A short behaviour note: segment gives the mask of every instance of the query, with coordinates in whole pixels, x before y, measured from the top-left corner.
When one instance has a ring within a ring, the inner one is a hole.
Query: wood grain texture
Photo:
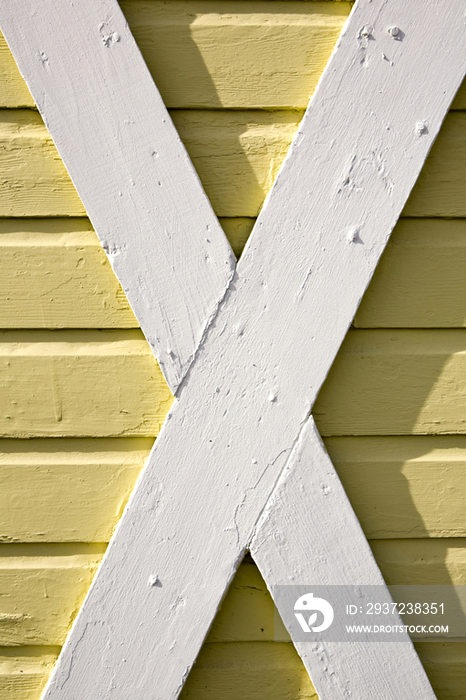
[[[72,440],[63,438],[34,440],[0,440],[0,542],[108,542],[152,446],[153,439],[128,439]]]
[[[193,661],[262,510],[348,326],[386,241],[421,167],[449,103],[463,76],[458,56],[465,34],[455,5],[439,17],[436,2],[428,6],[445,25],[441,32],[424,6],[397,4],[406,33],[412,32],[413,41],[395,42],[385,29],[394,5],[361,2],[356,8],[301,126],[301,131],[282,168],[240,261],[235,281],[208,334],[138,484],[60,658],[45,697],[79,698],[102,693],[112,679],[124,700],[149,691],[157,681],[158,693],[174,699]],[[419,666],[400,659],[399,652],[391,658],[394,674],[403,676],[407,698],[431,696]],[[373,697],[403,697],[393,685],[390,665],[379,664],[388,674],[379,674]],[[428,133],[417,134],[418,100],[407,101],[401,96],[414,90],[430,113]],[[371,43],[359,29],[370,21],[372,26],[383,27]],[[100,661],[87,687],[85,669],[98,652]],[[123,667],[122,650],[134,641],[137,651]],[[356,667],[349,662],[342,676],[355,678],[362,661]],[[362,81],[366,87],[352,100],[353,85]],[[381,48],[393,55],[393,67],[380,56]],[[162,586],[149,586],[149,576],[158,575]],[[311,327],[315,334],[311,344],[303,329]],[[440,85],[434,74],[440,72],[445,78]],[[352,177],[364,186],[351,188]],[[421,692],[412,692],[417,679]],[[160,669],[154,682],[154,664]],[[444,42],[443,30],[452,41]]]
[[[42,216],[85,216],[86,212],[79,198],[54,144],[38,113],[30,110],[0,110],[0,164],[2,175],[0,183],[0,217]]]
[[[286,466],[276,484],[256,524],[250,547],[252,555],[273,595],[275,586],[301,585],[331,586],[338,585],[377,585],[388,597],[388,591],[384,591],[384,581],[364,534],[317,431],[312,416],[304,426],[296,440]],[[419,659],[409,641],[409,636],[406,632],[399,640],[406,643],[377,644],[362,643],[354,639],[350,645],[336,640],[319,639],[318,645],[320,653],[316,654],[315,646],[299,639],[293,641],[322,700],[348,695],[358,697],[368,696],[409,700],[414,697],[435,698]],[[369,691],[367,681],[371,676],[373,668],[384,668],[384,673],[373,682],[375,690]],[[287,619],[287,604],[279,595],[275,602],[283,619]]]
[[[260,209],[297,130],[302,116],[301,111],[280,111],[270,112],[255,110],[232,112],[200,110],[173,110],[171,115],[215,210],[219,217],[255,217]],[[85,212],[52,142],[38,114],[29,110],[15,110],[13,114],[4,110],[0,115],[0,135],[3,144],[0,160],[6,176],[0,188],[0,212],[2,216],[84,216]],[[406,217],[466,217],[466,207],[462,204],[466,199],[466,113],[452,111],[447,117],[435,144],[404,211]]]
[[[334,47],[351,7],[350,2],[274,2],[257,0],[253,3],[242,0],[220,0],[213,4],[204,0],[184,1],[166,3],[143,0],[123,0],[121,6],[142,54],[167,106],[174,107],[240,109],[306,107]]]
[[[223,0],[213,5],[205,0],[160,2],[143,0],[124,0],[120,4],[146,63],[167,107],[186,108],[305,108],[331,53],[351,7],[350,2],[318,2],[306,3],[294,1],[278,2],[259,0],[255,2]],[[0,107],[33,107],[34,102],[3,38],[0,34]]]
[[[0,328],[137,328],[138,324],[98,239],[87,219],[0,219]]]
[[[0,586],[2,593],[0,605],[0,646],[49,645],[62,645],[93,578],[105,550],[105,545],[56,545],[52,548],[39,545],[10,545],[0,545]]]
[[[303,111],[279,111],[271,112],[255,110],[237,111],[176,110],[171,112],[174,123],[186,147],[216,214],[221,217],[256,217],[286,155],[303,115]]]
[[[326,438],[325,445],[363,529],[368,539],[455,537],[464,537],[466,533],[466,517],[464,505],[466,498],[466,436],[403,437]]]
[[[466,220],[424,219],[401,219],[395,228],[354,319],[353,325],[358,328],[421,328],[464,327],[466,323],[466,287],[464,283],[464,272],[466,268]]]
[[[172,397],[156,361],[140,331],[35,331],[3,331],[0,335],[0,436],[20,438],[43,437],[152,437],[158,433],[172,402]]]
[[[0,17],[2,30],[96,231],[172,391],[176,391],[191,363],[211,318],[223,297],[234,271],[234,256],[135,42],[116,0],[81,0],[78,8],[70,4],[62,4],[58,13],[53,1],[41,3],[38,9],[28,0],[20,6],[0,2]],[[30,47],[41,45],[40,52]]]
[[[271,643],[267,644],[252,642],[204,645],[194,665],[183,690],[180,695],[180,700],[237,700],[242,697],[251,700],[263,700],[264,696],[271,700],[318,700],[318,696],[300,659],[293,645],[285,643]]]
[[[348,333],[316,402],[312,410],[321,435],[384,435],[465,433],[466,429],[465,409],[466,403],[466,333],[463,329],[435,330],[353,330]]]
[[[244,112],[190,111],[176,110],[172,114],[173,119],[217,215],[221,217],[252,217],[256,216],[287,152],[302,116],[302,112],[281,111],[277,112],[248,111]],[[4,174],[0,186],[0,216],[82,216],[86,214],[53,143],[38,113],[24,110],[7,111],[0,111],[0,138],[3,146],[0,152],[0,165]]]
[[[25,646],[21,648],[10,648],[0,647],[0,696],[6,700],[37,700],[50,674],[59,652],[59,647],[37,647]]]
[[[466,538],[434,538],[430,539],[386,540],[370,540],[370,545],[386,582],[390,585],[466,585]]]
[[[0,108],[33,108],[35,104],[24,80],[21,75],[14,59],[2,33],[0,33]]]
[[[403,212],[403,216],[444,217],[466,217],[466,112],[451,112],[446,118],[441,130]]]
[[[443,643],[417,643],[415,646],[432,685],[435,690],[438,700],[463,700],[466,683],[466,642],[461,642]]]
[[[6,329],[33,328],[138,328],[138,323],[97,237],[88,219],[63,219],[58,218],[34,219],[7,219],[0,219],[0,328]],[[240,255],[254,223],[254,218],[219,219],[236,255]]]

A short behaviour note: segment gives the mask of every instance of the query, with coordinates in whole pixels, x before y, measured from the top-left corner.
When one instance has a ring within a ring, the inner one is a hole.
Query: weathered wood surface
[[[62,645],[93,578],[105,550],[105,545],[56,545],[52,548],[40,545],[10,545],[0,545],[0,589],[2,593],[0,601],[0,646],[19,646]]]
[[[386,582],[390,585],[466,585],[466,538],[431,538],[433,539],[375,540],[370,541],[372,550]]]
[[[292,644],[282,643],[265,644],[250,642],[251,643],[209,644],[204,645],[191,671],[187,682],[180,696],[180,700],[237,700],[242,697],[251,700],[261,700],[265,697],[271,700],[318,700],[318,696],[300,659]]]
[[[21,438],[42,437],[123,437],[127,436],[152,437],[159,431],[171,404],[172,397],[160,370],[141,331],[122,331],[4,331],[0,333],[0,436]]]
[[[466,686],[466,642],[461,642],[443,643],[418,643],[414,645],[420,657],[431,683],[435,690],[438,700],[464,700],[464,690]]]
[[[78,441],[62,440],[0,441],[0,542],[93,542],[108,541],[152,445],[152,440],[123,439]],[[466,518],[464,504],[466,497],[466,437],[462,436],[423,437],[398,437],[326,438],[326,445],[361,525],[369,538],[466,537]]]
[[[7,329],[32,328],[137,328],[138,324],[125,295],[113,272],[100,243],[88,219],[62,219],[58,218],[38,219],[6,219],[0,219],[0,328]],[[236,254],[240,255],[254,222],[250,219],[233,218],[219,220]]]
[[[20,649],[0,647],[0,696],[6,700],[37,700],[56,661],[59,651],[59,647],[31,647],[25,646]]]
[[[424,219],[401,219],[395,228],[355,317],[354,326],[358,328],[421,328],[464,327],[466,323],[466,287],[465,283],[466,257],[466,220]]]
[[[466,333],[463,329],[433,330],[386,330],[352,330],[348,333],[314,406],[313,413],[320,432],[323,436],[354,435],[386,435],[466,433]]]
[[[377,35],[376,47],[361,33],[359,45],[355,38],[370,16],[385,28],[387,6],[361,3],[356,7],[343,40],[330,65],[318,89],[300,135],[282,169],[238,267],[238,277],[201,350],[149,460],[66,645],[47,691],[47,697],[97,695],[113,681],[125,699],[152,687],[155,678],[146,671],[156,660],[161,670],[157,677],[158,693],[175,698],[238,561],[251,536],[257,515],[262,509],[340,343],[385,242],[396,220],[461,78],[457,52],[465,28],[449,5],[450,16],[441,14],[445,29],[433,27],[425,7],[396,5],[415,41],[396,42],[384,28]],[[390,672],[375,676],[373,697],[429,697],[428,684],[414,657],[394,655],[393,664],[404,682],[402,693]],[[429,103],[429,129],[415,128],[420,118],[416,100],[398,102],[405,90],[414,90]],[[137,641],[138,652],[122,668],[121,645]],[[100,663],[87,687],[85,670],[99,649]],[[434,80],[432,60],[446,78],[450,89]],[[147,584],[155,560],[161,587]],[[349,87],[360,81],[367,85],[353,101]],[[315,335],[311,343],[299,334],[310,325]],[[380,57],[381,47],[394,56],[393,66]],[[345,189],[354,177],[365,186]],[[353,681],[361,665],[348,665]],[[445,44],[443,31],[458,34]],[[360,54],[375,58],[363,66]],[[194,453],[202,469],[192,470]],[[242,421],[247,421],[250,439],[246,439]],[[381,118],[374,121],[368,105]],[[442,51],[431,50],[438,41]],[[428,7],[438,16],[435,3]],[[321,203],[310,207],[309,198]],[[399,169],[401,158],[408,167]],[[355,130],[349,138],[348,124]],[[209,577],[209,590],[202,585]]]
[[[97,237],[87,219],[2,219],[0,223],[0,328],[137,328],[138,324]]]
[[[131,33],[116,0],[100,0],[98,7],[90,0],[81,0],[78,11],[73,5],[61,5],[59,14],[53,2],[35,7],[26,0],[21,6],[0,2],[2,30],[92,223],[171,389],[175,393],[187,371],[212,317],[223,297],[234,272],[235,258],[196,173]],[[7,191],[14,186],[12,173],[7,173]],[[40,44],[40,52],[30,49]]]
[[[235,0],[219,0],[214,6],[205,0],[160,2],[143,0],[125,0],[120,3],[138,45],[167,107],[242,108],[269,108],[306,107],[352,6],[350,2],[277,2],[258,0],[254,3]],[[3,40],[0,44],[2,67],[0,74],[0,105],[7,107],[33,106],[33,101]]]
[[[0,219],[0,328],[134,328],[138,325],[121,287],[116,279],[90,223],[85,219]],[[466,224],[464,220],[426,219],[403,219],[397,224],[354,320],[354,325],[359,328],[418,328],[462,327],[466,325],[466,289],[464,283],[464,272],[466,265]],[[220,222],[236,254],[240,255],[254,223],[251,218],[222,218]]]
[[[263,108],[306,107],[332,51],[351,8],[350,2],[270,2],[259,0],[253,3],[240,0],[220,0],[213,5],[207,1],[155,2],[144,0],[123,0],[121,6],[140,49],[167,106],[171,107],[220,108],[241,109],[255,107]]]
[[[38,216],[85,216],[86,213],[53,142],[39,114],[30,110],[0,110],[0,165],[2,176],[0,183],[0,217]]]
[[[237,112],[197,111],[172,111],[173,119],[217,215],[221,217],[252,217],[256,216],[287,152],[303,112],[280,111],[276,112],[256,111]],[[0,164],[3,175],[0,185],[0,216],[85,216],[86,212],[78,196],[39,114],[28,110],[4,111],[0,112]],[[191,229],[187,226],[188,241],[192,238]]]
[[[171,115],[215,210],[219,217],[256,217],[300,123],[302,112],[280,111],[270,112],[257,110],[230,112],[199,110],[174,110]],[[85,216],[85,211],[38,113],[19,109],[13,113],[3,110],[0,114],[0,136],[3,145],[0,154],[0,161],[4,175],[0,184],[0,215],[7,216]],[[466,112],[450,112],[403,213],[411,217],[466,217]]]
[[[466,436],[421,436],[411,437],[375,437],[327,438],[325,442],[327,449],[366,536],[370,538],[457,537],[466,537]]]
[[[120,4],[167,107],[186,108],[193,106],[219,108],[221,93],[224,108],[297,108],[305,109],[351,6],[350,3],[307,3],[286,1],[283,13],[275,13],[278,2],[254,1],[254,11],[238,14],[239,2],[216,2],[231,11],[222,17],[219,12],[212,13],[212,6],[204,2],[135,2],[123,0]],[[18,69],[4,38],[0,32],[0,108],[34,107],[35,103]],[[466,83],[463,83],[451,107],[456,110],[466,110]],[[263,18],[272,19],[274,27],[269,27],[270,42],[264,42]],[[262,68],[261,79],[253,84],[251,65],[257,70],[258,65]],[[224,60],[226,48],[234,52],[234,62]],[[252,21],[256,7],[262,16],[257,22]],[[304,58],[305,64],[296,60],[297,50]],[[243,39],[239,51],[236,45],[241,34]],[[192,6],[197,8],[197,17],[192,16]],[[231,72],[232,64],[239,69],[237,74]],[[210,61],[207,69],[204,56]]]
[[[403,212],[403,216],[456,217],[466,217],[466,112],[451,112],[446,118],[442,128]]]
[[[304,426],[295,442],[289,458],[256,524],[250,547],[252,555],[273,594],[275,586],[299,585],[303,586],[314,585],[320,586],[353,584],[384,586],[384,580],[364,534],[312,420],[311,417]],[[321,697],[328,700],[348,694],[358,697],[370,696],[367,683],[375,667],[386,669],[377,684],[377,691],[371,695],[387,699],[420,697],[435,698],[417,655],[406,632],[399,640],[404,644],[365,644],[354,640],[350,645],[337,641],[320,640],[318,656],[314,646],[299,639],[294,643]],[[288,610],[279,607],[284,599],[277,598],[278,610],[284,618]],[[312,545],[308,534],[312,532]]]
[[[124,439],[76,440],[63,438],[58,440],[0,440],[0,542],[108,542],[112,534],[153,443],[152,439]]]

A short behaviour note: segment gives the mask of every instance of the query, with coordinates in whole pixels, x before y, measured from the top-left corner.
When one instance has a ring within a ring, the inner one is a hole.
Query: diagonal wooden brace
[[[246,548],[251,547],[269,586],[288,581],[299,560],[302,580],[313,584],[317,577],[313,556],[305,556],[308,527],[313,527],[313,548],[328,552],[328,563],[320,574],[326,582],[371,583],[382,581],[369,549],[309,417],[314,402],[465,71],[466,50],[463,0],[426,0],[421,6],[396,0],[362,0],[356,4],[225,295],[217,282],[211,322],[194,354],[192,339],[181,356],[173,386],[180,384],[177,397],[61,655],[44,697],[48,700],[176,698]],[[113,23],[120,16],[109,0],[82,0],[83,13],[69,0],[54,9],[54,23],[28,0],[20,0],[13,10],[7,0],[0,0],[0,20],[5,34],[68,167],[87,208],[93,197],[79,171],[88,158],[97,170],[98,146],[80,162],[63,119],[74,108],[63,104],[55,84],[72,60],[57,26],[79,20],[82,33],[92,32],[103,6]],[[350,697],[407,699],[434,697],[412,645],[356,645],[345,652],[338,646],[323,650],[331,660],[331,674],[322,671],[325,662],[297,645],[322,699]],[[124,263],[137,245],[129,228],[118,272],[130,280],[125,286],[136,313],[138,304],[145,334],[159,334],[160,348],[177,332],[172,323],[158,329],[159,315],[151,316],[151,293],[132,296],[134,267]],[[334,485],[331,509],[335,514],[322,529],[304,512],[322,508],[314,491],[324,469]],[[148,245],[155,256],[161,244],[170,269],[171,249],[164,244],[161,230]],[[40,38],[40,56],[63,56],[63,66],[50,60],[50,75],[36,58]],[[102,208],[111,207],[117,183],[103,190]],[[120,33],[109,47],[124,54],[127,36]],[[139,292],[152,289],[153,276],[138,276]],[[299,492],[304,482],[311,498],[303,505]],[[272,535],[279,528],[287,547],[278,546]],[[42,83],[53,92],[53,100],[40,93]],[[372,663],[379,666],[370,678],[365,675]],[[345,532],[344,546],[336,546],[343,527]],[[117,74],[118,53],[110,59]],[[183,338],[174,338],[182,349]]]

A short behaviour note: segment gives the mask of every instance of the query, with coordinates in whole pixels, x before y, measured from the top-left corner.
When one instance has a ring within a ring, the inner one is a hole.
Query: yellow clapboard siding
[[[212,625],[206,640],[207,644],[219,642],[258,642],[263,641],[270,642],[277,638],[277,631],[274,627],[274,612],[275,608],[272,598],[258,569],[251,557],[247,556],[238,569]],[[284,626],[280,631],[280,641],[292,641]]]
[[[65,219],[61,218],[31,219],[0,219],[0,328],[137,328],[138,324],[121,287],[118,282],[99,241],[88,219],[80,218]],[[234,218],[220,221],[238,257],[249,235],[255,219]]]
[[[0,108],[19,108],[23,107],[32,108],[35,104],[24,80],[21,75],[14,59],[2,33],[0,33]]]
[[[0,328],[137,328],[138,324],[95,233],[88,219],[0,219]]]
[[[464,700],[466,684],[466,642],[428,642],[426,643],[416,643],[415,647],[436,694],[438,700]]]
[[[80,439],[0,440],[0,542],[108,542],[152,446],[153,439],[118,438],[114,439],[86,440]]]
[[[456,110],[466,110],[466,79],[465,79],[459,89],[451,106],[451,109]]]
[[[256,216],[287,152],[302,115],[300,111],[241,111],[235,112],[174,110],[172,117],[217,215],[221,217],[252,217]],[[28,110],[5,111],[0,111],[0,166],[3,170],[0,185],[0,217],[69,216],[85,216],[85,211],[50,137],[38,113]]]
[[[105,545],[25,545],[1,544],[0,549],[0,646],[49,645],[62,645],[80,607],[105,550]]]
[[[292,644],[286,643],[251,643],[208,644],[204,645],[190,673],[180,696],[180,700],[239,700],[244,698],[254,700],[319,700],[304,666]]]
[[[387,435],[466,433],[466,331],[459,329],[442,330],[350,330],[322,388],[313,410],[319,430],[323,436],[354,435]]]
[[[265,197],[272,185],[297,129],[303,113],[299,111],[236,111],[176,110],[171,112],[174,123],[199,175],[200,179],[218,217],[256,217]]]
[[[39,114],[31,110],[0,110],[0,166],[2,174],[0,181],[0,216],[85,216],[86,213],[53,142],[46,129]]]
[[[168,107],[183,108],[305,108],[327,62],[352,6],[351,2],[316,2],[257,0],[253,3],[240,0],[224,0],[213,4],[207,0],[185,0],[166,2],[146,0],[124,0],[120,4],[151,73]],[[0,34],[0,107],[34,107],[34,102],[3,38]]]
[[[462,327],[466,325],[466,287],[464,283],[466,264],[466,220],[424,219],[403,219],[397,224],[356,315],[354,325],[358,328],[371,328],[390,327],[395,328]]]
[[[249,237],[255,222],[256,218],[220,218],[219,221],[228,239],[237,258],[239,258]]]
[[[267,1],[219,0],[214,3],[204,0],[158,2],[151,0],[123,0],[120,4],[146,62],[167,106],[180,108],[232,108],[237,109],[306,107],[329,58],[352,6],[349,2],[333,2]]]
[[[404,436],[400,437],[368,437],[326,438],[325,444],[357,516],[368,538],[466,537],[466,436]]]
[[[370,545],[387,584],[396,585],[466,585],[466,538],[433,538],[431,539],[371,540]]]
[[[403,216],[420,217],[466,217],[466,112],[450,112],[447,116],[404,209]]]
[[[161,372],[141,331],[4,331],[0,333],[0,437],[44,437],[152,437],[157,434],[172,402],[172,397]]]
[[[0,647],[0,697],[5,700],[38,700],[42,690],[52,670],[60,649],[56,647],[36,647],[26,646],[21,648],[10,648]]]
[[[174,110],[171,114],[215,210],[219,217],[256,217],[302,118],[301,111],[260,111]],[[0,216],[84,216],[85,212],[52,142],[38,114],[30,110],[0,111],[0,160],[3,178],[0,184]],[[436,217],[450,216],[457,217],[466,216],[466,112],[451,112],[448,116],[404,211],[405,216]]]

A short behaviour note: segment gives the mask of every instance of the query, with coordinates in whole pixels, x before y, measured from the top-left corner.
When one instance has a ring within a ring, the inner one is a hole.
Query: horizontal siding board
[[[4,331],[0,333],[0,436],[20,438],[43,437],[152,437],[157,434],[172,402],[172,398],[161,372],[141,331]]]
[[[152,446],[153,439],[130,439],[120,438],[95,440],[50,439],[34,440],[0,440],[0,542],[108,542]]]
[[[464,80],[458,91],[456,96],[451,106],[451,110],[466,110],[466,80]]]
[[[53,142],[46,129],[39,114],[30,110],[0,110],[0,165],[2,176],[0,183],[0,216],[85,216],[86,213]]]
[[[403,211],[403,216],[418,217],[466,217],[466,112],[450,112],[447,116],[443,125]]]
[[[175,110],[171,112],[174,123],[198,173],[202,183],[218,217],[256,217],[285,157],[303,114],[299,111],[283,111],[269,112],[256,110],[232,112]]]
[[[302,116],[302,112],[286,112],[248,111],[244,112],[190,111],[172,111],[173,119],[217,215],[221,217],[256,217],[286,153]],[[3,170],[0,185],[0,217],[85,216],[85,211],[50,137],[38,113],[24,110],[9,112],[3,109],[0,113],[0,166]]]
[[[167,3],[142,0],[124,0],[120,3],[138,45],[167,106],[181,108],[228,108],[232,109],[306,107],[332,51],[351,8],[349,2],[274,2],[259,0],[253,3],[235,0],[221,0],[213,5],[205,0]]]
[[[251,643],[205,644],[200,653],[190,673],[180,696],[180,700],[219,700],[237,700],[240,696],[252,700],[263,700],[264,696],[271,700],[319,700],[306,670],[293,645],[285,643],[271,643],[267,644],[250,642]]]
[[[302,111],[279,111],[271,112],[256,110],[227,112],[203,110],[173,110],[171,115],[218,217],[256,217],[285,156],[302,117]],[[85,212],[52,142],[38,114],[30,110],[16,110],[12,113],[4,110],[0,114],[0,160],[3,176],[0,186],[0,216],[84,216]],[[466,112],[451,112],[447,117],[404,211],[406,217],[466,217]]]
[[[237,109],[306,107],[330,55],[351,8],[350,2],[313,2],[257,0],[254,4],[240,0],[223,0],[213,5],[206,0],[160,2],[143,0],[123,0],[120,4],[144,58],[167,106],[178,108],[232,108]],[[34,107],[34,102],[3,38],[0,34],[0,107]]]
[[[415,647],[419,655],[430,681],[439,700],[464,700],[466,683],[466,642],[429,642],[427,643],[416,643]]]
[[[47,219],[43,220],[25,219],[0,219],[0,328],[137,328],[138,324],[98,239],[87,219]]]
[[[124,293],[112,269],[100,243],[88,219],[73,218],[17,219],[0,219],[0,328],[9,329],[114,328],[137,328],[138,324]],[[220,219],[221,224],[238,258],[256,220],[249,218]]]
[[[466,436],[404,436],[400,437],[374,437],[326,438],[325,444],[352,505],[367,537],[371,539],[449,537],[466,537],[466,514],[464,506],[466,499]]]
[[[49,645],[62,645],[83,600],[104,553],[104,547],[100,545],[81,546],[77,548],[56,546],[51,547],[35,546],[18,548],[14,551],[15,545],[0,545],[0,588],[2,592],[0,600],[0,646]]]
[[[387,584],[396,585],[466,585],[466,538],[432,538],[431,539],[377,540],[371,540],[370,545]]]
[[[390,435],[466,433],[466,332],[461,329],[443,330],[350,330],[331,369],[314,406],[313,413],[321,435],[326,436],[351,435]]]
[[[466,287],[464,280],[466,265],[466,219],[402,219],[396,226],[359,308],[353,324],[358,328],[419,328],[464,327],[466,323]]]
[[[0,33],[0,109],[9,108],[32,108],[36,105],[24,80],[21,75],[14,59],[2,33]]]
[[[10,648],[0,647],[0,697],[5,700],[37,700],[58,656],[59,648],[55,647],[36,647],[27,646],[20,648]]]

